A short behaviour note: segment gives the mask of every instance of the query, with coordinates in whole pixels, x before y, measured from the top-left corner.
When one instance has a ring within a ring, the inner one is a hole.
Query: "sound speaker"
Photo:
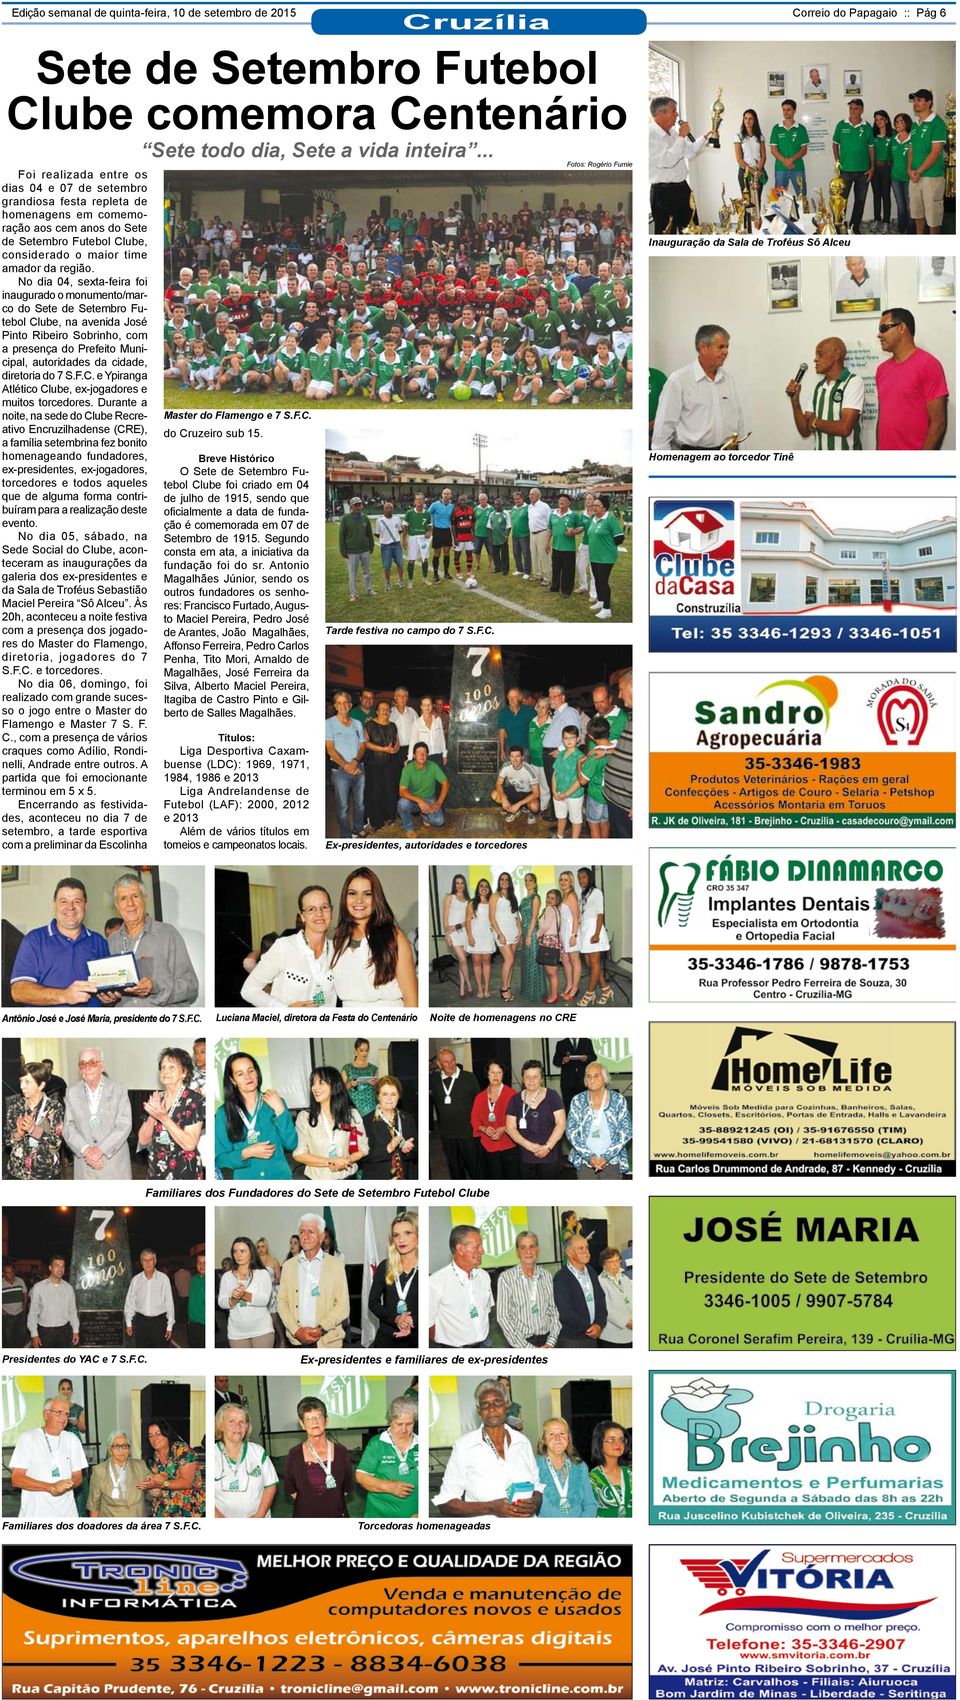
[[[215,873],[215,1003],[224,1008],[242,1007],[240,989],[246,976],[242,960],[251,947],[259,947],[259,939],[253,941],[250,902],[249,877],[245,872],[218,868]]]
[[[589,1468],[591,1460],[591,1438],[597,1422],[610,1419],[612,1410],[612,1387],[608,1379],[568,1381],[561,1389],[561,1413],[570,1430],[576,1451]]]

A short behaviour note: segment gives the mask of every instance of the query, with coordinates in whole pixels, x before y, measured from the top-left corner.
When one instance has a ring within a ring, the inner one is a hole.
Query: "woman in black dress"
[[[414,1351],[417,1347],[418,1285],[418,1218],[415,1212],[410,1211],[396,1217],[390,1225],[387,1258],[376,1268],[368,1299],[368,1309],[377,1320],[378,1327],[371,1347]]]
[[[364,1181],[388,1182],[405,1180],[415,1173],[415,1165],[410,1160],[415,1149],[413,1118],[407,1113],[401,1114],[399,1107],[402,1088],[396,1077],[385,1075],[380,1078],[376,1085],[377,1109],[362,1120],[370,1149],[362,1162],[362,1177]]]
[[[365,785],[365,814],[372,830],[378,830],[396,820],[398,813],[398,771],[396,759],[399,747],[398,728],[390,719],[390,705],[386,702],[379,702],[374,717],[365,722],[364,729],[367,750],[364,761]]]

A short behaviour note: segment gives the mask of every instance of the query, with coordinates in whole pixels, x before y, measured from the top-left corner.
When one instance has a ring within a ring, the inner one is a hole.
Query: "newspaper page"
[[[4,0],[2,739],[3,1696],[403,1695],[765,1700],[955,1698],[955,415],[955,70],[952,7],[701,0],[503,8],[219,0]],[[634,331],[647,360],[647,415],[634,387]],[[730,1548],[691,1523],[754,1530]]]

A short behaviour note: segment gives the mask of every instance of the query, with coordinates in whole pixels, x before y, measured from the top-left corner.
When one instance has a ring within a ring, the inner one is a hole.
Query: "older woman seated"
[[[108,1438],[107,1459],[94,1465],[90,1474],[87,1514],[92,1519],[115,1520],[143,1518],[154,1514],[148,1507],[143,1485],[149,1476],[148,1467],[142,1459],[131,1458],[131,1442],[124,1431],[113,1431]]]
[[[566,1128],[572,1162],[576,1165],[578,1178],[621,1179],[629,1167],[627,1149],[632,1137],[632,1125],[629,1107],[623,1094],[609,1087],[608,1072],[600,1062],[593,1062],[585,1069],[584,1080],[586,1090],[574,1096],[571,1102]]]

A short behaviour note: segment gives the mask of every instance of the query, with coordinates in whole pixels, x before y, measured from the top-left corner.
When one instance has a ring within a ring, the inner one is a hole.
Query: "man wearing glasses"
[[[129,1140],[132,1124],[132,1113],[127,1089],[117,1081],[105,1076],[103,1053],[96,1047],[86,1047],[81,1051],[78,1061],[79,1081],[68,1088],[66,1093],[63,1139],[74,1155],[74,1180],[131,1179]]]
[[[877,432],[878,450],[928,451],[940,449],[946,432],[949,389],[942,365],[935,357],[915,344],[915,318],[908,309],[890,308],[883,311],[878,327],[878,336],[883,352],[889,357],[878,365],[876,375],[879,414]]]

